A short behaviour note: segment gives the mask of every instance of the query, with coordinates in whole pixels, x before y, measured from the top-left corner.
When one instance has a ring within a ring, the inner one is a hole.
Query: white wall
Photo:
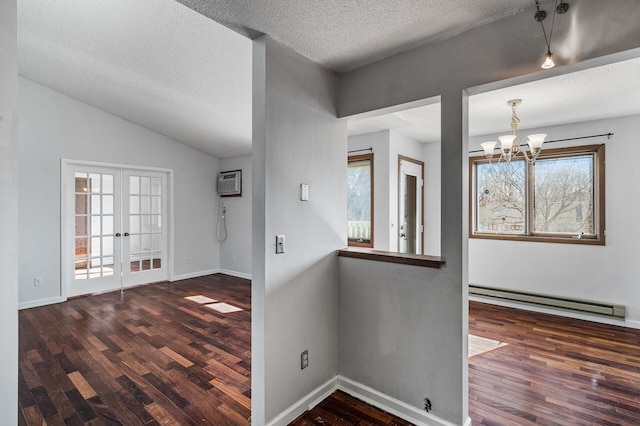
[[[388,205],[389,201],[389,175],[391,171],[389,167],[389,130],[385,130],[377,132],[352,136],[348,137],[348,147],[349,151],[354,150],[372,148],[374,158],[374,249],[387,251],[391,250],[389,245],[390,225],[391,218]],[[367,152],[356,152],[355,155]]]
[[[425,213],[424,252],[427,255],[440,256],[441,251],[440,247],[441,243],[441,212],[440,208],[441,192],[441,173],[440,152],[441,148],[439,142],[424,143],[425,172],[424,183],[424,197],[425,201],[424,206]]]
[[[214,157],[112,115],[24,78],[19,78],[18,106],[20,117],[17,136],[19,143],[18,159],[21,184],[19,214],[19,278],[20,282],[19,299],[21,305],[50,301],[61,296],[60,266],[60,159],[84,160],[173,169],[175,188],[174,195],[174,273],[178,278],[219,270],[219,244],[215,241],[214,230],[216,199],[216,177],[220,169],[219,160]],[[43,278],[42,287],[34,287],[32,279],[37,276]]]
[[[17,60],[16,1],[0,1],[0,49],[2,59],[0,61],[0,236],[0,322],[2,329],[0,336],[0,383],[4,384],[0,387],[0,424],[9,425],[17,424],[18,393],[17,389],[18,375],[18,317],[17,313],[18,287],[18,179],[17,144],[15,136],[17,101]]]
[[[346,169],[347,147],[346,122],[336,119],[337,87],[336,76],[265,36],[254,41],[254,116],[253,154],[254,168],[253,229],[252,390],[252,419],[255,424],[264,424],[274,419],[301,398],[336,376],[337,369],[338,321],[338,279],[336,250],[346,246]],[[286,253],[275,255],[275,237],[278,233],[286,235]],[[309,201],[299,201],[299,183],[309,184]],[[300,354],[309,349],[310,366],[300,370]],[[305,410],[308,406],[298,406],[300,413]]]
[[[637,278],[637,237],[640,233],[640,222],[637,218],[637,213],[640,209],[640,197],[635,189],[640,179],[640,169],[633,153],[636,149],[640,132],[640,115],[536,129],[521,130],[520,134],[548,133],[547,140],[551,140],[598,134],[615,133],[609,141],[606,137],[563,143],[550,144],[542,149],[604,143],[606,147],[605,194],[606,246],[599,246],[469,239],[469,282],[474,284],[561,296],[617,303],[627,306],[627,324],[640,329],[640,289]],[[496,134],[474,138],[470,143],[470,150],[480,149],[478,143],[495,138]]]
[[[242,170],[242,197],[223,197],[220,202],[226,207],[226,217],[227,239],[220,243],[220,266],[221,272],[245,278],[251,278],[252,254],[252,230],[251,223],[252,201],[252,154],[223,158],[220,162],[221,171]]]

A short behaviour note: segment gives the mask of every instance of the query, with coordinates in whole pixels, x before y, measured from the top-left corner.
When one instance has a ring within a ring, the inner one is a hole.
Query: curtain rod
[[[609,139],[615,134],[610,132],[609,133],[603,134],[584,136],[576,137],[572,138],[560,139],[549,141],[545,141],[544,144],[576,140],[592,138],[601,137],[606,136],[608,140]],[[484,152],[484,149],[481,149],[477,150],[469,151],[470,155],[472,153]]]
[[[368,148],[359,149],[348,151],[348,155],[349,154],[357,152],[368,151],[372,152],[373,151],[372,147]]]

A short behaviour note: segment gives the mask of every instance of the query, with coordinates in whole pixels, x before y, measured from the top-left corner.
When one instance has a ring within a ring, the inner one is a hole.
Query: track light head
[[[567,12],[569,8],[569,4],[568,4],[563,1],[561,1],[561,2],[556,8],[556,13],[560,15],[565,13]]]

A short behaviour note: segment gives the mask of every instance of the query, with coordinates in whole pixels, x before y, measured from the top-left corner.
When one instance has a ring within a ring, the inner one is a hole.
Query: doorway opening
[[[410,254],[423,254],[424,240],[423,236],[424,232],[424,219],[423,215],[424,209],[424,162],[400,155],[398,159],[398,221],[399,225],[398,248],[398,252]]]

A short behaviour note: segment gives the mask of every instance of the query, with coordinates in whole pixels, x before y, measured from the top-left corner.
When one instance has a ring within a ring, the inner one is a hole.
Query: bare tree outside
[[[595,231],[594,200],[594,155],[583,155],[557,158],[539,159],[529,170],[525,161],[517,161],[494,163],[476,163],[476,197],[477,231],[510,234],[521,234],[526,232],[527,211],[526,202],[526,173],[531,173],[533,215],[532,232],[536,233],[593,235]]]
[[[476,170],[477,216],[477,230],[483,232],[513,233],[517,234],[525,232],[525,161],[513,161],[490,164],[478,162]]]
[[[535,166],[534,217],[534,232],[580,234],[594,234],[594,221],[593,202],[594,192],[593,155],[571,157],[539,160]]]

